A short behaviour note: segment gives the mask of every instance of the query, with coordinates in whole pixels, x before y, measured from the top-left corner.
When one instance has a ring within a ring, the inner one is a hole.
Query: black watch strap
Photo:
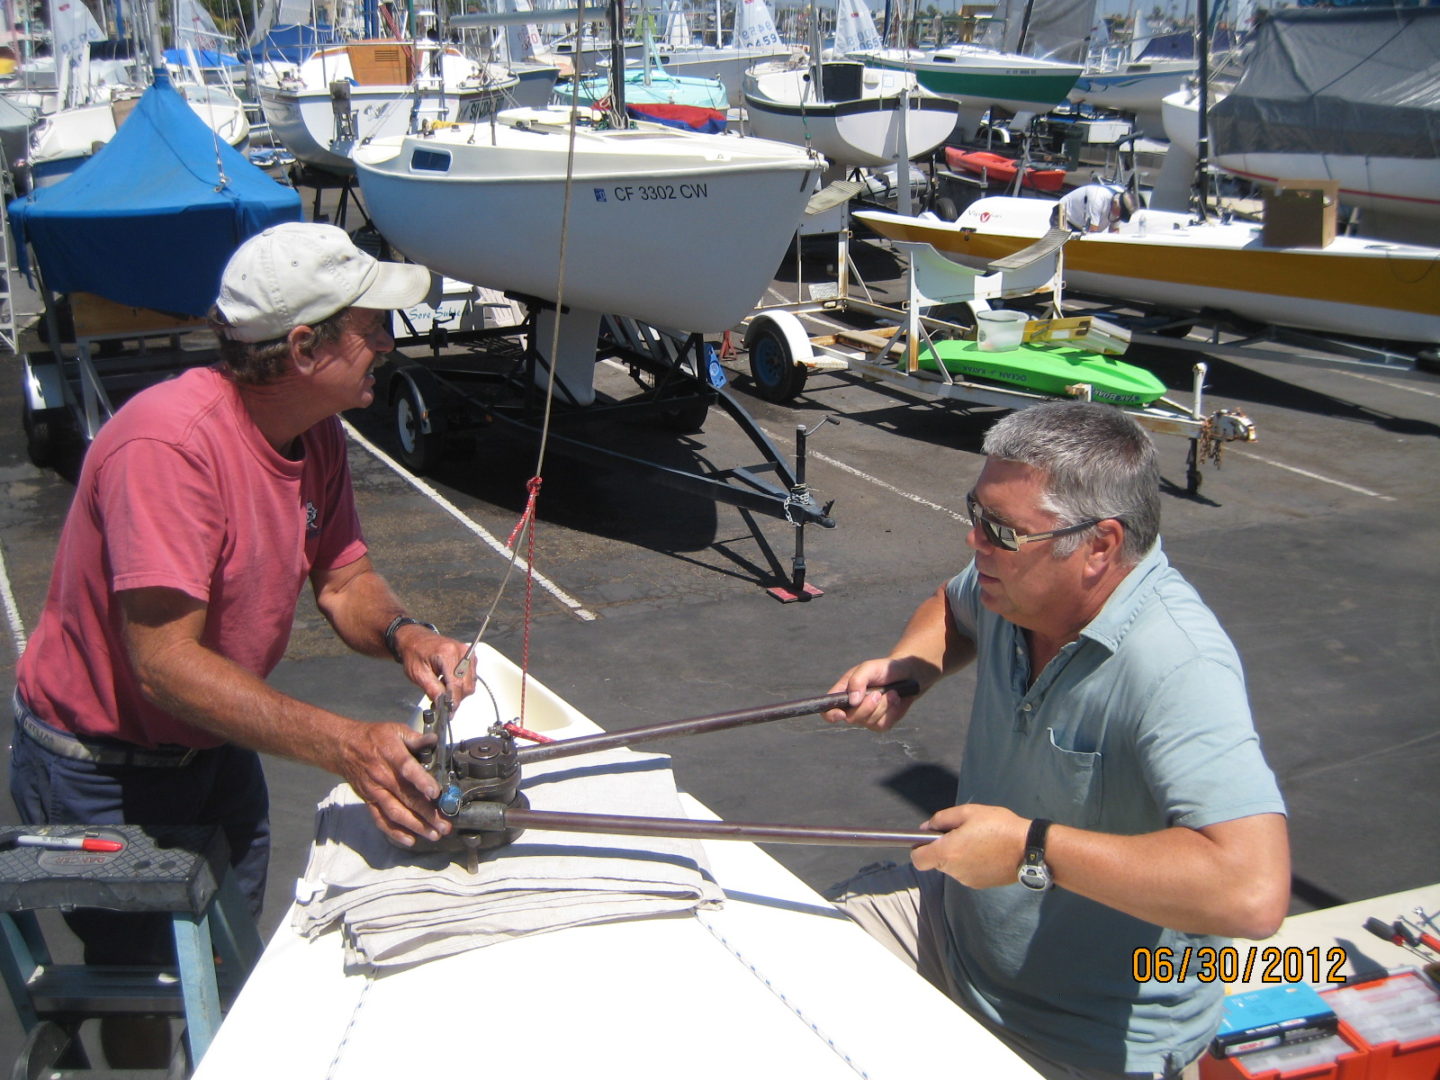
[[[416,625],[425,627],[433,633],[440,633],[434,625],[405,615],[400,615],[391,621],[384,633],[384,642],[388,650],[398,664],[402,660],[396,644],[395,636],[399,629],[407,625]]]
[[[1031,849],[1038,850],[1043,860],[1047,832],[1052,823],[1049,819],[1037,818],[1031,821],[1027,834],[1026,843],[1027,854]]]
[[[1027,832],[1024,855],[1017,875],[1020,883],[1031,890],[1043,892],[1051,888],[1053,883],[1045,856],[1046,837],[1051,823],[1049,819],[1037,818],[1032,821]]]

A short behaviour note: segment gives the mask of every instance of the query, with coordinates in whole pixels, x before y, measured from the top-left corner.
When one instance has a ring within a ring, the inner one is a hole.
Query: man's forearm
[[[1052,825],[1047,838],[1047,858],[1055,885],[1154,924],[1191,933],[1260,939],[1274,934],[1288,907],[1290,881],[1288,845],[1284,816],[1265,813],[1198,830],[1174,828],[1144,835],[1120,836]]]
[[[385,630],[397,616],[407,613],[383,576],[372,567],[367,556],[360,564],[316,581],[316,602],[336,633],[351,649],[364,655],[380,658],[390,658],[390,653],[385,637]]]
[[[302,761],[333,773],[341,774],[341,752],[351,726],[358,722],[301,701],[277,691],[250,672],[199,643],[182,641],[167,645],[162,650],[136,659],[145,697],[170,714],[237,745]]]

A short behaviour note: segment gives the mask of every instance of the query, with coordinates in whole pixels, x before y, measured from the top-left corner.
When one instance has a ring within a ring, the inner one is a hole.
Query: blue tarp
[[[252,43],[250,47],[236,51],[242,61],[250,60],[256,64],[275,63],[290,63],[298,66],[318,48],[341,40],[333,27],[328,24],[310,25],[296,24],[274,25],[260,41]]]
[[[47,288],[58,293],[89,292],[123,304],[190,316],[204,316],[216,297],[223,267],[239,243],[270,225],[303,217],[300,196],[257,168],[210,130],[174,89],[162,69],[112,140],[69,177],[9,204],[21,269],[26,271],[25,244],[31,245]]]
[[[243,62],[234,55],[210,49],[193,50],[197,64],[203,68],[238,67],[243,66]],[[192,49],[172,48],[164,51],[165,63],[179,66],[189,65]]]

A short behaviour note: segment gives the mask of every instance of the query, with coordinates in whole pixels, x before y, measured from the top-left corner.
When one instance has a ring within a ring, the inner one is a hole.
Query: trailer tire
[[[959,219],[960,212],[954,200],[947,196],[940,196],[935,199],[934,206],[934,212],[943,222],[953,222]]]
[[[22,407],[22,425],[26,438],[27,457],[36,468],[46,468],[55,463],[59,438],[57,410],[42,410],[37,412],[26,403]]]
[[[797,362],[791,342],[781,326],[771,318],[758,318],[747,328],[745,340],[751,375],[755,383],[757,394],[765,400],[782,404],[792,401],[803,389],[808,373],[807,369]]]
[[[426,431],[427,406],[417,386],[411,379],[401,377],[392,398],[392,406],[400,459],[410,470],[418,475],[426,474],[440,462],[443,449],[443,423],[437,411],[428,410],[428,425],[430,430]]]

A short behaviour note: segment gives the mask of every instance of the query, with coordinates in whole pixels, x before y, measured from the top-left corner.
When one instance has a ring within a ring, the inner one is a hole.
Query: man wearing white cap
[[[308,580],[319,608],[343,642],[364,655],[395,657],[409,679],[433,697],[448,691],[456,702],[473,689],[473,675],[453,676],[466,646],[409,617],[369,559],[354,505],[339,412],[372,403],[375,359],[393,349],[387,311],[419,302],[429,289],[429,272],[421,266],[378,262],[332,225],[288,222],[251,238],[230,258],[211,317],[222,339],[219,365],[191,370],[136,395],[104,426],[89,449],[61,538],[46,604],[17,670],[10,789],[25,822],[223,825],[239,883],[258,913],[269,848],[268,803],[257,752],[277,753],[340,775],[364,798],[379,828],[402,845],[449,831],[435,807],[436,785],[413,755],[426,741],[402,723],[364,723],[288,697],[263,681],[284,655],[300,591]],[[145,952],[166,949],[166,919],[114,931],[115,913],[81,912],[74,921],[92,963],[154,962]]]

